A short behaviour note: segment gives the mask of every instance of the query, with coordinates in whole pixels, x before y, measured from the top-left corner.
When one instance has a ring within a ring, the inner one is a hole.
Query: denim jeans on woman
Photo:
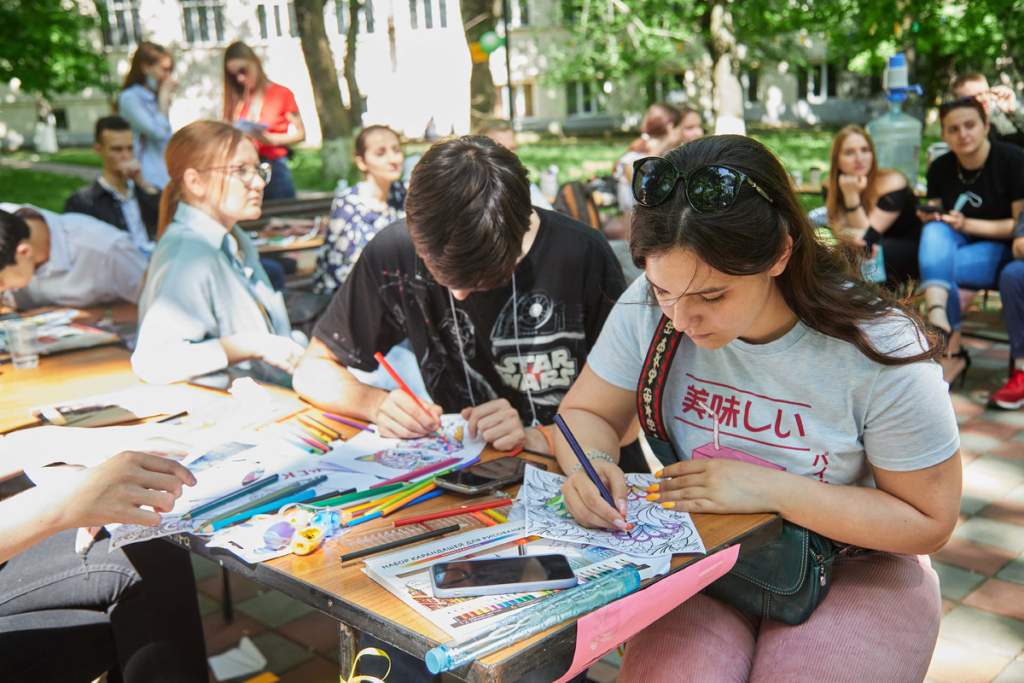
[[[919,249],[921,284],[922,290],[932,286],[942,287],[948,291],[947,314],[952,330],[959,330],[963,314],[960,308],[959,288],[975,289],[993,289],[997,287],[1001,270],[1011,259],[1010,242],[976,238],[959,233],[943,221],[931,221],[924,226]]]
[[[1024,358],[1024,260],[1015,260],[1004,268],[1000,276],[999,286],[1003,310],[1003,317],[1009,337],[1011,358],[1018,359]]]
[[[296,192],[287,157],[281,157],[273,160],[269,160],[271,167],[271,180],[264,189],[263,201],[269,200],[292,199],[296,198]]]
[[[94,677],[99,671],[81,671],[98,663],[104,668],[119,669],[124,683],[204,683],[208,679],[203,631],[188,552],[161,540],[133,544],[109,553],[109,537],[105,536],[82,555],[75,553],[75,530],[53,535],[0,566],[0,616],[5,626],[0,632],[0,679],[7,681],[69,681],[84,675]],[[56,609],[106,615],[115,649],[106,663],[96,658],[97,638],[76,638],[75,623],[61,623],[57,629],[46,615]],[[25,663],[25,650],[39,654],[36,660]]]

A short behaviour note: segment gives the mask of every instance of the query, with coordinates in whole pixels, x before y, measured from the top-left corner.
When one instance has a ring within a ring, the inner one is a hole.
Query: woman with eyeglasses
[[[881,246],[887,281],[891,287],[898,287],[918,278],[918,249],[922,224],[916,213],[917,200],[904,175],[893,169],[882,169],[878,167],[874,144],[869,134],[861,126],[849,125],[840,130],[833,140],[826,198],[828,223],[836,237],[844,243],[866,251],[864,258],[868,258],[876,244]]]
[[[282,294],[273,290],[255,248],[237,222],[260,218],[263,192],[272,175],[268,164],[259,160],[255,147],[240,131],[223,122],[197,121],[176,132],[168,144],[167,157],[170,181],[161,199],[157,246],[151,258],[139,304],[140,327],[131,366],[147,382],[168,383],[210,373],[244,361],[252,361],[251,370],[271,381],[286,383],[282,371],[290,374],[305,349],[293,340]]]
[[[264,200],[291,199],[296,195],[288,160],[291,146],[302,142],[305,138],[305,129],[294,95],[290,89],[267,78],[258,55],[245,43],[238,41],[228,46],[224,55],[224,96],[223,115],[225,120],[239,127],[255,141],[260,160],[271,164],[272,175],[264,193]]]
[[[799,626],[745,615],[732,606],[741,595],[694,595],[627,643],[620,678],[632,681],[854,680],[921,681],[927,671],[938,632],[941,605],[937,577],[923,557],[945,545],[957,522],[961,487],[959,439],[954,413],[923,321],[888,294],[870,289],[841,254],[818,241],[780,162],[760,142],[732,135],[699,139],[660,157],[637,161],[633,188],[637,203],[630,246],[633,259],[645,271],[619,299],[581,373],[559,408],[616,504],[607,504],[561,437],[556,445],[558,461],[568,476],[562,490],[568,511],[584,526],[644,534],[642,508],[653,503],[669,510],[703,513],[772,513],[831,542],[875,551],[841,554],[831,565],[830,591]],[[618,462],[620,440],[638,414],[663,467],[648,489],[628,488]],[[841,644],[853,636],[855,649]]]
[[[355,140],[354,151],[356,165],[363,174],[363,181],[337,194],[332,204],[325,245],[318,256],[314,282],[314,292],[330,295],[344,283],[366,245],[379,231],[403,217],[406,189],[401,179],[404,159],[400,138],[396,132],[384,125],[371,125],[360,131]]]
[[[919,251],[921,282],[927,308],[927,320],[945,337],[946,349],[942,362],[946,379],[950,383],[960,376],[962,385],[971,361],[966,350],[961,346],[960,333],[962,315],[960,289],[995,289],[998,285],[1000,272],[1012,260],[1011,241],[1014,227],[1024,207],[1024,151],[1007,143],[990,141],[988,120],[983,105],[974,98],[963,98],[944,103],[939,110],[942,137],[951,150],[932,162],[927,172],[928,207],[918,212],[924,224]]]
[[[172,131],[168,115],[177,81],[172,75],[174,63],[172,55],[164,46],[148,41],[143,41],[134,53],[119,96],[117,110],[131,125],[134,137],[135,153],[140,163],[142,176],[148,183],[162,189],[168,181],[164,152]]]

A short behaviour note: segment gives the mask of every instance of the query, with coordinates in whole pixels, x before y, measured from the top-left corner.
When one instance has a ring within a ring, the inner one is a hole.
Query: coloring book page
[[[469,438],[465,420],[459,414],[442,415],[439,435],[412,439],[385,438],[374,432],[364,431],[343,443],[337,444],[332,452],[323,457],[352,471],[375,475],[383,479],[388,479],[437,462],[455,457],[463,461],[479,456],[486,444],[481,438]]]
[[[568,542],[605,547],[633,556],[650,557],[677,554],[706,553],[705,547],[688,513],[663,508],[659,504],[646,500],[648,486],[657,480],[651,475],[633,473],[625,474],[629,492],[627,498],[627,520],[636,526],[627,532],[585,528],[574,520],[561,501],[561,487],[566,478],[528,465],[518,499],[526,508],[526,533]]]

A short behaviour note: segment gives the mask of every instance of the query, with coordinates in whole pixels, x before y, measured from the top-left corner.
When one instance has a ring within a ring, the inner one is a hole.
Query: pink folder
[[[778,470],[786,470],[782,466],[755,456],[727,447],[723,447],[715,448],[714,442],[709,442],[692,451],[691,459],[730,459],[742,461]]]
[[[730,570],[737,560],[740,545],[736,544],[692,564],[644,589],[627,596],[579,618],[577,622],[576,649],[570,670],[555,683],[564,683],[586,669],[612,649],[648,626]]]

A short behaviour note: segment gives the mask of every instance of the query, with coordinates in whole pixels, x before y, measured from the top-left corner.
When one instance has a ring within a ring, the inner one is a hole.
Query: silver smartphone
[[[565,556],[559,554],[442,562],[431,566],[431,581],[435,598],[462,597],[569,588],[578,584],[578,580]]]

